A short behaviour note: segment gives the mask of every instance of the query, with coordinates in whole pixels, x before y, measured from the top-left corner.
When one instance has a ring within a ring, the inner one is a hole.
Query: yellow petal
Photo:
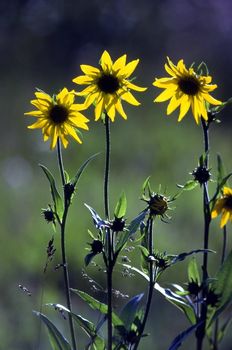
[[[37,99],[45,100],[49,102],[53,101],[52,100],[51,96],[43,92],[35,92],[35,97],[36,95]]]
[[[177,86],[178,87],[176,78],[170,77],[172,78],[162,78],[156,79],[153,83],[154,86],[161,88],[168,88],[169,86],[174,88],[175,86],[177,90]]]
[[[83,72],[84,73],[90,76],[95,76],[99,74],[100,72],[101,71],[97,68],[89,65],[81,65],[80,67]]]
[[[122,116],[126,121],[127,117],[126,113],[125,113],[120,100],[118,99],[115,105],[116,109],[121,116]]]
[[[111,70],[112,66],[112,60],[108,52],[105,50],[102,55],[100,61],[100,63],[104,72],[108,72],[108,74]]]
[[[81,144],[82,142],[82,141],[78,136],[76,132],[73,127],[66,124],[65,127],[66,130],[69,135],[74,138],[77,142]]]
[[[221,222],[220,223],[220,227],[222,228],[226,225],[228,220],[229,220],[230,216],[230,212],[225,210],[224,210],[222,214]]]
[[[69,142],[68,141],[65,137],[64,135],[61,135],[59,136],[64,147],[65,148],[67,148]]]
[[[121,95],[120,94],[121,99],[129,103],[130,104],[137,106],[140,105],[140,101],[139,103],[132,94],[128,91],[129,92],[126,92]]]
[[[232,189],[226,186],[224,186],[223,189],[223,195],[226,196],[232,196]]]
[[[208,94],[203,94],[204,99],[208,102],[213,105],[221,105],[222,103],[222,102],[214,98],[210,95]]]
[[[56,126],[55,128],[54,126],[51,130],[51,134],[50,132],[51,137],[51,141],[50,148],[53,149],[54,149],[57,143],[58,135]]]
[[[178,108],[181,102],[181,98],[177,99],[176,100],[176,96],[174,94],[173,97],[171,99],[169,105],[168,103],[167,111],[167,115],[170,115],[174,110]]]
[[[27,127],[30,129],[32,129],[43,128],[46,124],[50,123],[45,119],[40,119],[38,120],[33,124]]]
[[[101,116],[104,110],[105,105],[104,104],[104,100],[103,95],[100,100],[96,103],[95,112],[95,121],[97,121]]]
[[[113,63],[112,69],[115,73],[116,72],[124,67],[126,63],[126,59],[127,55],[126,54],[120,57]]]
[[[180,122],[187,113],[190,107],[190,99],[188,95],[183,95],[182,100],[181,98],[180,113],[178,118],[178,122]]]
[[[132,82],[127,81],[126,83],[126,87],[133,90],[141,92],[147,90],[147,88],[140,87],[136,85],[131,83]]]
[[[170,89],[168,88],[166,89],[159,95],[155,98],[154,102],[163,102],[171,98],[175,93],[173,90],[174,89]]]
[[[90,78],[92,77],[85,75],[81,75],[83,76],[79,76],[75,78],[72,80],[74,83],[82,85],[83,84],[91,84],[93,82],[93,78]]]
[[[139,62],[139,59],[135,60],[134,60],[130,62],[124,67],[119,71],[118,76],[120,76],[126,78],[131,77],[129,76],[133,73],[137,66]]]
[[[26,112],[25,111],[24,115],[32,116],[39,117],[42,115],[43,115],[41,111],[39,110],[36,111]]]

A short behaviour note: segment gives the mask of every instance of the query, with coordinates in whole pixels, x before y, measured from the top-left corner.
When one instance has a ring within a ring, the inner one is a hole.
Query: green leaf
[[[218,332],[217,337],[218,342],[221,342],[227,331],[232,321],[232,317],[229,317],[223,325]]]
[[[214,292],[220,296],[219,301],[216,307],[212,309],[212,310],[209,314],[208,321],[209,319],[208,326],[217,319],[217,318],[225,309],[231,302],[232,300],[232,250],[216,275],[216,280],[214,280],[211,286],[212,290],[214,290]]]
[[[75,188],[83,172],[87,166],[94,158],[100,154],[101,153],[97,153],[93,155],[86,160],[81,166],[78,170],[75,176],[71,179],[71,183],[74,187]]]
[[[217,180],[218,184],[221,183],[221,182],[225,176],[225,171],[222,159],[219,153],[217,156],[217,172],[218,170]]]
[[[67,340],[65,338],[56,327],[46,316],[39,312],[34,311],[34,312],[42,321],[46,326],[47,327],[50,343],[52,347],[53,350],[71,350],[71,347]]]
[[[166,299],[167,300],[183,312],[186,316],[192,325],[196,323],[196,318],[194,310],[194,306],[188,296],[181,296],[170,289],[161,287],[158,283],[157,283],[156,282],[154,288],[162,294]],[[183,291],[185,290],[181,287],[175,284],[174,287],[176,287],[179,291]]]
[[[70,290],[80,296],[92,309],[100,311],[103,314],[107,314],[108,306],[105,304],[100,302],[91,296],[84,292],[76,289],[72,289],[72,287]],[[114,326],[116,326],[123,325],[123,323],[119,317],[113,312],[112,313],[112,322]]]
[[[139,227],[141,223],[144,219],[147,213],[147,209],[146,209],[139,213],[137,217],[133,219],[124,232],[120,233],[120,234],[116,247],[116,249],[117,255],[125,245],[130,237],[134,234],[135,234]]]
[[[197,329],[202,322],[200,322],[190,327],[178,335],[173,341],[171,345],[168,349],[169,350],[175,350],[179,348],[182,344],[182,343],[191,333]]]
[[[196,259],[194,256],[190,261],[188,265],[188,279],[190,282],[193,281],[197,283],[199,286],[200,284],[200,277],[197,264]]]
[[[97,350],[103,350],[105,349],[104,345],[105,347],[104,339],[100,337],[97,333],[97,330],[94,324],[80,315],[78,315],[72,312],[64,306],[60,304],[56,304],[50,303],[45,306],[50,306],[54,308],[57,310],[61,311],[61,310],[70,314],[73,319],[86,333],[91,339],[91,344],[90,342],[89,347],[92,343],[93,347],[95,345]]]
[[[137,315],[137,312],[144,294],[142,293],[140,294],[135,296],[131,299],[129,301],[124,307],[122,310],[120,314],[120,318],[123,322],[127,331],[129,332],[131,329],[131,327]]]
[[[55,179],[54,178],[52,174],[44,165],[40,164],[39,165],[45,174],[50,184],[51,193],[54,205],[54,208],[57,215],[60,220],[62,220],[63,212],[63,201],[56,187]]]
[[[127,202],[126,197],[124,192],[123,192],[120,197],[116,205],[114,213],[114,216],[119,219],[123,218],[125,216],[127,207]]]
[[[204,252],[210,253],[214,253],[216,252],[210,249],[196,249],[189,252],[180,253],[179,255],[167,255],[167,256],[170,260],[170,265],[172,265],[176,263],[184,260],[189,256],[193,254],[200,253],[206,253]]]
[[[181,185],[177,184],[177,187],[181,188],[183,192],[184,191],[189,191],[194,189],[198,184],[198,182],[194,180],[190,180],[188,181],[183,185]]]
[[[142,186],[142,190],[145,195],[145,192],[147,188],[150,195],[152,193],[150,185],[150,176],[148,176],[144,182]]]

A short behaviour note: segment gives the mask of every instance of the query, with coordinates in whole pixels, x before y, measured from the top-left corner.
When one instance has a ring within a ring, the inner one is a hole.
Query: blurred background
[[[51,203],[48,183],[38,164],[43,163],[54,173],[60,186],[55,150],[50,152],[49,143],[43,143],[41,132],[26,130],[34,120],[23,116],[24,112],[31,110],[30,102],[37,86],[52,95],[65,86],[70,89],[77,88],[72,82],[73,78],[80,74],[80,63],[96,65],[104,49],[108,50],[114,60],[126,52],[129,61],[140,57],[140,63],[136,71],[137,85],[149,87],[147,93],[134,93],[142,105],[137,108],[124,104],[128,117],[126,122],[118,115],[112,127],[112,148],[110,201],[112,211],[122,190],[126,192],[128,203],[128,222],[144,208],[144,203],[140,200],[142,182],[150,175],[153,189],[157,191],[160,184],[168,196],[177,192],[176,184],[185,182],[192,177],[188,174],[197,166],[198,156],[203,153],[202,132],[201,127],[196,125],[190,114],[181,123],[177,123],[178,112],[166,117],[166,103],[156,105],[152,102],[161,90],[156,89],[151,85],[155,78],[165,76],[164,65],[167,55],[176,63],[182,57],[187,65],[205,61],[218,88],[212,95],[224,101],[232,96],[232,44],[231,40],[232,26],[231,16],[232,4],[230,0],[178,0],[142,0],[107,0],[78,1],[70,0],[5,0],[0,2],[0,65],[1,127],[0,182],[2,203],[0,208],[1,216],[0,274],[0,348],[12,350],[50,350],[45,332],[31,310],[40,310],[40,304],[51,302],[64,304],[62,271],[53,269],[60,261],[59,236],[43,219],[41,210]],[[89,280],[82,272],[87,243],[91,241],[87,233],[88,228],[95,232],[90,216],[83,204],[87,203],[103,215],[102,182],[104,167],[104,129],[101,123],[94,123],[93,108],[85,113],[91,119],[89,132],[83,133],[83,146],[71,142],[64,154],[64,164],[71,176],[89,156],[97,152],[102,152],[89,166],[79,184],[78,193],[71,207],[67,230],[67,245],[72,287],[85,290],[104,301],[104,293],[94,291]],[[201,188],[186,192],[173,204],[172,219],[168,224],[155,222],[155,242],[157,249],[173,254],[203,247],[203,221]],[[166,350],[174,337],[189,326],[183,314],[155,292],[151,312],[146,330],[150,335],[141,342],[140,349]],[[227,107],[220,116],[222,123],[211,126],[211,153],[210,166],[216,180],[216,155],[220,152],[229,173],[231,166],[231,107]],[[119,265],[115,270],[114,287],[122,293],[113,300],[116,310],[120,309],[128,297],[142,292],[146,285],[140,277],[123,278],[122,269]],[[213,220],[210,241],[210,247],[219,253],[210,257],[210,273],[214,274],[218,269],[222,244],[222,233],[219,228],[219,220]],[[160,283],[167,288],[172,283],[183,284],[188,280],[185,261],[165,272]],[[105,277],[100,259],[96,259],[97,266],[92,266],[84,271],[105,289]],[[100,317],[74,296],[74,310],[94,321]],[[46,246],[54,234],[56,253],[45,275],[43,270],[46,259]],[[66,333],[66,322],[53,310],[43,307],[43,311]],[[137,249],[127,254],[133,265],[139,266]],[[229,350],[232,339],[230,331],[220,349]],[[182,345],[182,349],[194,349],[194,335]],[[87,339],[78,329],[78,333],[83,349]],[[27,287],[31,293],[30,297],[19,288],[19,284]],[[210,193],[214,191],[215,183],[210,184]],[[232,245],[229,237],[228,248]],[[198,256],[199,266],[202,257]]]

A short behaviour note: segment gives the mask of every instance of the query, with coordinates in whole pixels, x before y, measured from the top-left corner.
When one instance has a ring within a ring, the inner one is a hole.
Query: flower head
[[[80,65],[81,69],[84,74],[73,79],[74,83],[82,85],[89,85],[82,91],[75,94],[86,97],[85,104],[87,108],[93,103],[95,106],[95,120],[97,121],[101,116],[103,112],[106,112],[110,119],[114,122],[116,110],[125,120],[127,116],[123,109],[121,102],[123,100],[133,105],[138,106],[140,104],[131,93],[130,90],[141,91],[147,90],[132,83],[129,78],[134,71],[139,62],[139,59],[126,63],[126,55],[120,56],[114,63],[112,60],[108,52],[104,51],[100,60],[100,67],[98,68],[88,65]]]
[[[186,67],[183,60],[179,60],[176,66],[173,62],[167,57],[168,63],[165,64],[165,69],[171,77],[156,79],[153,83],[153,85],[159,88],[165,89],[153,102],[162,102],[170,100],[167,110],[168,115],[172,113],[176,108],[180,107],[180,111],[178,121],[181,121],[188,111],[191,105],[192,112],[196,122],[198,124],[201,117],[208,121],[208,116],[206,102],[213,105],[220,105],[222,102],[212,97],[209,93],[217,88],[217,84],[210,84],[212,80],[211,76],[198,75],[191,66],[188,70]]]
[[[55,148],[58,138],[62,141],[63,146],[66,148],[68,144],[67,136],[69,135],[74,138],[77,142],[82,143],[81,139],[77,134],[77,128],[88,130],[87,124],[88,120],[80,111],[84,109],[83,105],[75,104],[74,102],[75,96],[73,91],[68,91],[67,88],[63,88],[57,95],[51,96],[44,92],[40,91],[35,92],[36,99],[32,100],[31,104],[35,106],[37,110],[25,113],[25,115],[36,117],[38,120],[27,128],[34,129],[41,128],[43,133],[44,141],[46,141],[51,137],[51,149]]]
[[[224,187],[223,189],[223,193],[222,197],[217,200],[215,205],[211,214],[211,216],[213,219],[217,217],[218,215],[222,214],[220,225],[221,229],[222,228],[226,225],[229,220],[232,221],[232,189],[228,187]]]

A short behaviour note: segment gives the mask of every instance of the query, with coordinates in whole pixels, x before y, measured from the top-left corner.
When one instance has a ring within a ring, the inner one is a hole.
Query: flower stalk
[[[112,346],[113,342],[112,337],[113,332],[112,325],[112,280],[113,268],[112,245],[112,237],[110,228],[106,228],[106,239],[107,255],[106,259],[107,265],[106,263],[107,273],[107,304],[108,308],[107,315],[107,324],[108,342],[107,349],[112,350]],[[105,161],[104,184],[104,207],[106,220],[110,220],[109,205],[109,184],[110,162],[110,122],[109,118],[107,114],[105,114],[105,130],[106,142]]]
[[[60,222],[61,238],[61,244],[62,264],[64,277],[65,291],[67,308],[71,311],[68,315],[69,326],[72,345],[73,350],[77,350],[75,335],[73,321],[71,314],[72,310],[72,305],[71,301],[70,288],[69,275],[67,259],[66,255],[65,236],[66,222],[69,206],[69,201],[68,203],[66,196],[65,191],[64,189],[64,210],[62,218],[62,221]],[[60,139],[58,139],[57,146],[58,161],[61,178],[63,187],[65,189],[65,182],[66,184],[65,177],[64,168],[63,164],[61,148],[60,143]]]
[[[207,252],[209,244],[209,231],[211,219],[210,205],[210,200],[208,190],[208,180],[203,185],[203,201],[204,223],[204,247],[205,251],[203,255],[203,262],[202,269],[203,273],[202,280],[202,284],[203,288],[202,293],[202,299],[203,301],[201,305],[200,315],[198,321],[201,323],[196,332],[197,342],[197,350],[202,350],[203,346],[203,343],[205,335],[205,331],[207,315],[207,304],[205,301],[208,291],[207,281],[208,275],[208,252]],[[204,144],[205,157],[204,162],[204,167],[208,169],[209,157],[209,124],[202,118],[202,124]]]

